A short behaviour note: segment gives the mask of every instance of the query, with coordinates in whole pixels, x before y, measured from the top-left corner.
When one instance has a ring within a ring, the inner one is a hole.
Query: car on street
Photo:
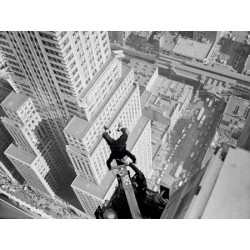
[[[195,145],[198,145],[199,141],[200,140],[196,140]]]
[[[192,127],[192,123],[191,122],[188,126],[188,130],[189,129]]]
[[[185,129],[183,129],[182,132],[183,134],[185,131]]]
[[[175,151],[178,147],[178,145],[175,145],[174,149]]]
[[[178,145],[181,141],[181,140],[180,138],[177,143]]]
[[[193,157],[195,153],[193,151],[190,156],[190,158],[194,158]]]

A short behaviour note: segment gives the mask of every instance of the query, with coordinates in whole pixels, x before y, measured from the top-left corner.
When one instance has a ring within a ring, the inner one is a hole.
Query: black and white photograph
[[[134,10],[130,2],[107,5],[111,9],[105,15],[103,7],[104,2],[95,10],[81,3],[71,15],[81,18],[77,13],[89,12],[76,26],[72,17],[52,17],[57,25],[45,19],[51,17],[52,9],[43,14],[42,25],[31,24],[36,11],[31,11],[26,25],[13,25],[0,27],[0,220],[8,224],[14,222],[13,227],[28,223],[29,231],[32,225],[38,226],[43,220],[48,230],[56,225],[60,228],[87,228],[89,224],[96,229],[96,236],[101,235],[97,225],[109,225],[106,238],[112,237],[112,231],[118,231],[128,221],[136,232],[144,228],[157,234],[157,226],[172,228],[181,237],[177,230],[188,220],[187,227],[197,221],[212,222],[215,229],[218,221],[230,222],[250,218],[250,30],[250,25],[238,26],[227,24],[223,27],[218,23],[224,20],[225,13],[199,13],[196,17],[193,9],[191,24],[183,25],[190,15],[180,17],[177,7],[159,11],[167,14],[144,17]],[[117,19],[122,19],[124,24],[113,26]],[[120,233],[129,238],[129,228]],[[204,16],[203,23],[197,27],[193,22],[198,22]],[[160,20],[150,26],[150,18]],[[211,26],[207,25],[211,19],[217,20]],[[144,234],[145,242],[153,238]],[[42,9],[36,12],[40,21]],[[60,13],[60,6],[52,6]],[[195,230],[199,231],[199,224],[195,224]],[[138,8],[143,12],[144,3]],[[107,222],[112,219],[120,222]],[[151,13],[148,5],[146,12]]]

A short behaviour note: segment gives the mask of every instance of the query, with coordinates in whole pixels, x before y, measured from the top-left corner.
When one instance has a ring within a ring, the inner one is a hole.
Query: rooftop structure
[[[29,97],[21,94],[19,93],[11,92],[4,100],[2,103],[2,106],[4,106],[10,109],[14,110],[18,110],[22,105]]]
[[[162,50],[171,51],[173,50],[177,41],[177,39],[176,35],[171,33],[172,32],[165,31],[163,35],[161,36],[160,41],[160,47]]]
[[[103,200],[107,192],[108,191],[115,180],[116,179],[112,172],[110,170],[105,176],[105,177],[102,182],[98,185],[93,182],[86,179],[80,176],[77,176],[76,178],[71,185],[72,185],[72,187],[76,189],[80,189],[83,192],[89,193],[96,197],[98,199]]]
[[[247,111],[249,107],[249,101],[244,99],[238,98],[240,97],[231,96],[229,99],[228,103],[224,112],[224,114],[230,115],[232,116],[245,118],[247,113]]]
[[[142,96],[142,93],[146,90],[148,90],[158,76],[158,66],[157,68],[154,64],[134,58],[132,60],[131,58],[129,65],[134,68],[134,73],[135,83],[138,83],[140,87],[140,93]]]
[[[185,109],[191,98],[193,90],[191,86],[180,83],[161,76],[158,76],[156,80],[149,90],[142,95],[142,101],[143,113],[148,117],[153,120],[166,124],[170,124],[170,129],[173,127],[181,112],[181,111]]]
[[[139,31],[135,32],[132,32],[139,36],[144,37],[145,37],[147,40],[152,32],[150,31]]]
[[[36,159],[36,155],[33,154],[18,147],[13,144],[12,144],[6,149],[5,154],[17,159],[22,162],[28,165],[31,165],[34,160]]]
[[[185,39],[180,37],[177,42],[174,48],[173,49],[173,53],[176,55],[180,55],[188,58],[195,59],[199,61],[203,61],[206,57],[207,58],[213,46],[213,44],[211,43],[202,43],[188,39]]]
[[[216,144],[220,145],[223,143],[225,143],[229,145],[236,146],[237,142],[241,135],[241,133],[245,125],[245,120],[249,112],[249,101],[233,96],[231,96],[228,102],[222,117],[219,125],[216,132],[214,140]]]

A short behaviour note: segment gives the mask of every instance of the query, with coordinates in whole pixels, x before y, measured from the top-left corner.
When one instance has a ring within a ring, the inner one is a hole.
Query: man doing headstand
[[[129,130],[126,128],[122,128],[119,130],[119,129],[117,130],[123,132],[122,133],[122,135],[116,140],[112,138],[109,134],[110,130],[105,127],[104,126],[105,131],[102,135],[110,147],[111,151],[111,154],[107,162],[108,169],[111,170],[111,162],[115,159],[122,159],[126,156],[128,156],[134,162],[132,163],[136,163],[136,157],[130,152],[126,149],[126,143],[128,138]],[[119,127],[121,126],[120,124]]]

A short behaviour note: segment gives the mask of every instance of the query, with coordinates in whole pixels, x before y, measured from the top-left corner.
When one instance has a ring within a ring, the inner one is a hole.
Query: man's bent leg
[[[135,155],[134,155],[129,151],[125,149],[125,154],[131,159],[133,163],[136,163],[136,159]]]
[[[111,164],[113,160],[117,158],[116,154],[113,152],[112,152],[109,158],[106,163],[107,163],[108,169],[111,170]]]

